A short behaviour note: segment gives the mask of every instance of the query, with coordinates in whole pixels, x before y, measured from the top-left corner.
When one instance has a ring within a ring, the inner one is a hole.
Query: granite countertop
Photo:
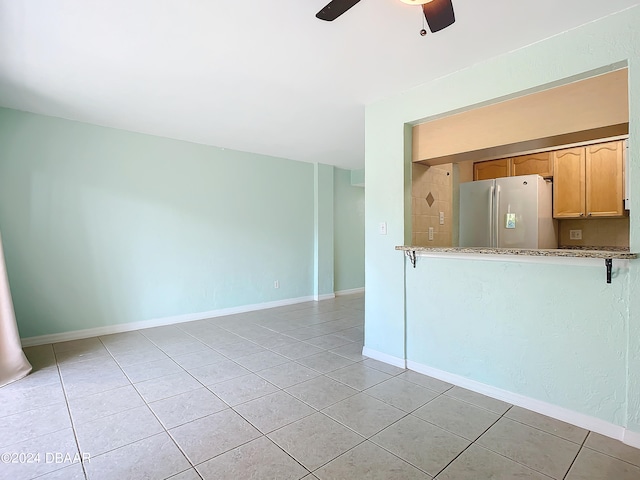
[[[609,251],[610,252],[630,252],[629,247],[607,246],[560,246],[559,249],[583,250]]]
[[[580,248],[542,249],[521,249],[499,248],[475,247],[435,247],[413,246],[396,246],[395,250],[430,253],[472,254],[505,255],[538,256],[541,257],[562,257],[585,258],[620,259],[637,259],[637,253],[630,253],[628,249],[622,250],[603,250],[597,249],[587,250]]]

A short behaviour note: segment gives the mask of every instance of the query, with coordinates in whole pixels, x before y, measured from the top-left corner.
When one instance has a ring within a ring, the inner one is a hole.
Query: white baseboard
[[[334,293],[329,293],[331,294],[315,295],[314,295],[313,299],[316,301],[320,301],[332,299],[336,298]]]
[[[73,331],[25,338],[21,339],[22,347],[27,347],[60,342],[87,338],[142,329],[181,323],[253,311],[313,301],[314,297],[310,296],[302,297],[248,305],[227,308],[204,312],[167,317],[136,322],[126,323]]]
[[[633,447],[640,448],[640,433],[630,431],[621,426],[555,405],[508,391],[454,374],[408,360],[407,368],[460,387],[542,414],[556,419],[621,441]]]
[[[335,296],[341,296],[357,294],[364,293],[366,288],[362,287],[361,288],[357,288],[338,291],[335,292]]]
[[[640,448],[640,433],[628,430],[624,430],[624,436],[622,440],[625,444],[632,446],[636,448]]]
[[[365,346],[363,348],[362,355],[400,368],[407,368],[405,359],[397,357],[381,352],[371,349]]]

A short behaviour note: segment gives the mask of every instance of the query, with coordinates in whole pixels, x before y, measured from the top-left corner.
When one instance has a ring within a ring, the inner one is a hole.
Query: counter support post
[[[606,273],[607,283],[611,285],[612,277],[612,258],[607,258],[609,259],[605,259]]]

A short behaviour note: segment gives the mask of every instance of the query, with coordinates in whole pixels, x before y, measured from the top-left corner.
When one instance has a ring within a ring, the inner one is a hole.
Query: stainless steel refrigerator
[[[459,185],[460,194],[459,207],[459,247],[476,247],[542,249],[557,248],[556,222],[552,219],[552,184],[538,175],[527,175],[463,183]]]

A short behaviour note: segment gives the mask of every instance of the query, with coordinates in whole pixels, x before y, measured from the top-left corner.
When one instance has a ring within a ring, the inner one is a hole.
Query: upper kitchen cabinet
[[[513,158],[511,164],[511,175],[514,176],[537,174],[543,177],[553,177],[553,162],[551,152],[544,152],[535,154],[520,156]]]
[[[554,218],[577,218],[584,217],[586,204],[585,199],[585,149],[581,147],[576,148],[560,150],[553,152],[554,170],[553,195],[553,214]]]
[[[540,153],[520,156],[508,159],[494,160],[478,162],[474,163],[474,180],[482,180],[493,179],[510,176],[515,176],[535,174],[548,178],[553,176],[553,162],[551,152]]]
[[[511,164],[510,159],[502,159],[498,160],[494,160],[474,163],[474,181],[507,177],[511,175],[511,169],[510,171]]]
[[[554,218],[609,217],[620,217],[624,215],[623,197],[624,173],[624,141],[611,142],[557,151],[553,153],[554,163]]]
[[[586,211],[588,217],[610,217],[621,216],[625,213],[623,204],[624,196],[624,143],[620,141],[588,146],[586,150]]]

